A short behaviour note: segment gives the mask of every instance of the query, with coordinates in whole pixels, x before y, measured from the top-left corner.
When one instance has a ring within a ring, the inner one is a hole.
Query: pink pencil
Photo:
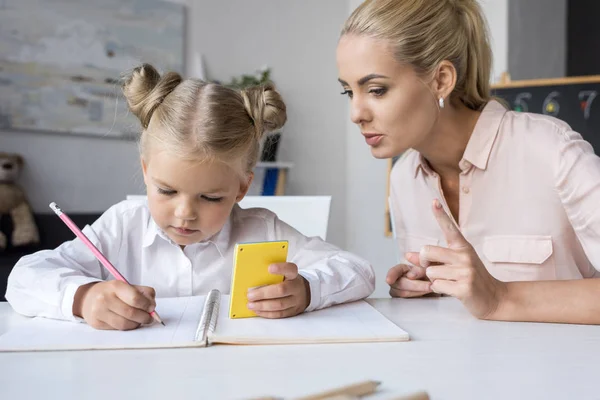
[[[128,284],[129,283],[95,246],[68,216],[53,202],[49,206],[70,229],[77,237],[81,239],[84,243],[93,253],[96,257],[110,272],[115,278]],[[155,320],[164,326],[164,323],[155,311],[149,313]]]

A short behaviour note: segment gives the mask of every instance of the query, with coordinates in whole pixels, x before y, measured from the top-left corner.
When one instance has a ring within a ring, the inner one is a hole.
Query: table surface
[[[138,399],[247,399],[266,395],[293,398],[368,379],[382,381],[378,394],[367,399],[383,400],[425,389],[432,399],[600,399],[600,386],[596,380],[600,375],[600,326],[494,322],[478,320],[471,316],[457,299],[444,297],[412,299],[370,299],[369,303],[411,335],[410,342],[354,344],[256,346],[214,346],[207,348],[10,353],[0,353],[0,399],[38,399],[43,398],[84,399],[123,398]],[[0,303],[0,334],[26,320],[12,311],[8,303]]]

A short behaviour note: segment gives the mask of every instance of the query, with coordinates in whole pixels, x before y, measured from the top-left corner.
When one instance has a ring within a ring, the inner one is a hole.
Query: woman
[[[391,179],[391,204],[399,246],[407,261],[390,269],[387,279],[393,297],[417,297],[433,292],[457,297],[478,319],[600,324],[600,194],[600,161],[589,144],[562,121],[546,116],[508,111],[490,96],[491,54],[485,20],[476,0],[366,0],[347,20],[338,45],[337,58],[340,82],[351,103],[351,118],[360,128],[375,158],[387,158],[402,155],[393,168]]]

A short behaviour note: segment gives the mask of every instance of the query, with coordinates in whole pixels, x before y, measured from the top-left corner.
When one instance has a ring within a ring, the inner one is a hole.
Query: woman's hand
[[[505,283],[496,279],[489,273],[473,247],[464,237],[442,207],[438,199],[433,201],[433,212],[444,234],[448,247],[430,246],[424,246],[419,254],[413,252],[411,257],[419,257],[419,265],[426,268],[426,275],[431,281],[431,290],[436,293],[445,294],[458,298],[475,317],[482,319],[494,319],[494,315],[501,304],[507,290]]]
[[[386,281],[390,286],[389,294],[393,297],[410,298],[423,296],[432,292],[431,287],[431,283],[426,275],[426,269],[419,265],[419,260],[418,253],[407,253],[406,257],[408,261],[417,265],[398,264],[390,269],[386,277]]]

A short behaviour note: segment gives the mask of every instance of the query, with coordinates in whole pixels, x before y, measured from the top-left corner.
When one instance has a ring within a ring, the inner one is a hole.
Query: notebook
[[[231,320],[228,315],[229,296],[213,289],[207,296],[201,296],[157,299],[157,309],[166,326],[155,324],[128,331],[97,330],[85,324],[36,317],[24,322],[0,336],[0,351],[36,351],[149,348],[204,347],[216,344],[259,345],[373,342],[408,341],[410,335],[385,317],[364,300],[335,306],[285,319],[244,318]]]

